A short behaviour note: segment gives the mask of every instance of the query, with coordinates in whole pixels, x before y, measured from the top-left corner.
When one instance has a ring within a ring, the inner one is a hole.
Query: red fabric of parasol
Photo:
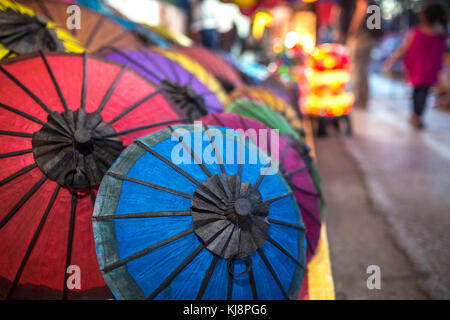
[[[8,60],[0,65],[0,200],[2,204],[0,211],[0,297],[16,299],[66,299],[90,298],[103,299],[112,297],[104,282],[97,264],[91,220],[96,189],[106,171],[113,163],[124,147],[139,137],[159,129],[168,124],[180,123],[181,111],[166,99],[165,93],[136,73],[123,66],[83,55],[55,53],[41,53]],[[79,284],[73,277],[79,270]]]

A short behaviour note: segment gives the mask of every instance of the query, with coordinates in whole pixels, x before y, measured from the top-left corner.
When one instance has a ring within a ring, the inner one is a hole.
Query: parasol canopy
[[[51,51],[82,52],[85,50],[66,30],[58,27],[52,22],[41,16],[36,14],[33,10],[14,1],[4,0],[0,0],[0,60],[22,54],[25,54],[41,50]]]
[[[288,104],[292,105],[295,110],[300,113],[298,106],[299,93],[299,89],[297,83],[291,82],[286,82],[282,81],[277,77],[272,76],[267,79],[261,84],[262,86],[270,91],[277,96],[278,96],[285,100]]]
[[[172,60],[176,61],[184,67],[195,75],[200,80],[208,86],[208,87],[217,97],[224,105],[228,100],[228,96],[219,81],[208,71],[204,67],[198,63],[193,59],[183,54],[178,53],[171,50],[160,48],[155,47],[154,50]]]
[[[98,50],[103,47],[108,46],[126,46],[136,48],[141,48],[144,44],[136,35],[133,31],[126,28],[107,15],[97,11],[92,10],[83,6],[79,6],[80,10],[80,29],[76,29],[68,30],[74,37],[78,39],[81,44],[91,52]],[[49,0],[45,1],[35,0],[21,0],[20,2],[30,7],[41,15],[55,22],[60,26],[67,28],[67,21],[68,17],[67,8],[67,3]]]
[[[167,28],[162,25],[151,25],[143,23],[142,26],[154,32],[170,43],[175,44],[181,46],[190,46],[193,44],[193,40],[191,39],[187,36],[183,34],[178,33],[174,33]]]
[[[206,48],[199,46],[192,46],[188,47],[184,47],[174,48],[175,51],[181,53],[190,57],[195,60],[199,63],[216,77],[222,85],[224,89],[228,92],[230,92],[236,88],[241,88],[244,84],[242,80],[239,75],[231,64],[219,55]]]
[[[286,119],[266,105],[262,103],[246,98],[239,98],[232,101],[226,108],[226,112],[239,114],[246,117],[256,120],[264,124],[270,128],[279,130],[280,134],[293,146],[302,157],[307,166],[316,186],[320,199],[320,203],[323,216],[324,203],[322,195],[320,179],[314,162],[310,155],[310,148],[303,139],[301,135],[295,130],[291,126]]]
[[[225,108],[222,103],[204,82],[177,62],[166,57],[156,52],[148,50],[130,50],[114,48],[106,48],[98,53],[104,57],[127,65],[134,69],[153,82],[160,85],[185,113],[191,120],[195,120],[208,113],[221,111]]]
[[[305,271],[305,247],[304,226],[292,192],[280,173],[275,171],[269,157],[247,139],[230,129],[211,127],[204,131],[200,124],[169,127],[139,139],[129,146],[108,172],[100,187],[93,218],[97,255],[105,280],[117,298],[122,299],[296,299]],[[173,153],[182,155],[180,159]]]
[[[96,258],[91,221],[96,189],[104,174],[124,148],[138,137],[154,131],[171,123],[180,123],[181,111],[166,99],[164,92],[136,73],[121,65],[109,63],[86,55],[55,53],[37,53],[6,60],[0,67],[0,199],[2,203],[0,212],[0,297],[17,299],[106,298],[111,297],[100,272]],[[67,272],[69,266],[79,267],[81,274],[80,287],[71,288],[65,285],[70,278]]]
[[[242,115],[258,121],[263,123],[267,126],[273,129],[278,129],[281,134],[291,135],[297,139],[301,138],[300,134],[295,130],[283,116],[272,109],[262,102],[258,101],[245,97],[241,97],[233,100],[228,104],[226,108],[226,112],[234,113]]]
[[[259,101],[263,103],[283,116],[295,130],[299,131],[303,136],[304,134],[303,127],[301,119],[299,115],[296,111],[293,106],[288,103],[283,99],[270,91],[266,88],[262,87],[251,86],[247,86],[235,90],[230,96],[231,101],[239,97],[245,97]]]
[[[309,173],[308,168],[298,152],[284,139],[263,124],[254,120],[237,114],[227,113],[209,114],[199,120],[204,124],[225,127],[244,132],[246,137],[248,138],[271,157],[275,161],[279,162],[280,171],[294,193],[298,205],[306,228],[307,248],[307,263],[315,252],[319,241],[321,224],[321,217],[319,195],[316,190],[315,184]]]

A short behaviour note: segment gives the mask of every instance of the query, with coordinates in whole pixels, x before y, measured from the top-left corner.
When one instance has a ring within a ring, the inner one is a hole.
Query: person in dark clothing
[[[413,113],[419,117],[422,117],[426,104],[426,102],[430,88],[429,86],[419,86],[414,88],[413,93]]]

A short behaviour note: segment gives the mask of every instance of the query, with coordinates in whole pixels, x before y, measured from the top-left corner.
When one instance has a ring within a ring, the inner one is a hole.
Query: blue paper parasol
[[[296,299],[305,271],[305,228],[292,192],[288,185],[269,158],[248,139],[231,129],[215,127],[204,127],[197,125],[180,125],[166,128],[137,140],[129,146],[110,169],[101,184],[94,212],[93,223],[97,255],[105,281],[118,299]]]

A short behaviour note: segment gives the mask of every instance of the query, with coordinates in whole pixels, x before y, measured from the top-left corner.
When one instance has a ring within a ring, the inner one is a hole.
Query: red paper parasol
[[[2,203],[0,213],[0,296],[16,299],[111,298],[97,264],[91,221],[96,188],[105,173],[126,145],[141,136],[153,132],[170,123],[179,123],[181,111],[166,99],[165,93],[136,73],[123,66],[78,54],[41,53],[8,60],[0,65],[0,199]],[[65,285],[69,279],[68,266],[80,269],[80,288],[69,288]]]

